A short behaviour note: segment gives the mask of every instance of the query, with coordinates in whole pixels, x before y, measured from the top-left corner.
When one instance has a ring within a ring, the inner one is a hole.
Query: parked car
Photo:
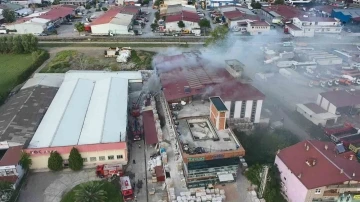
[[[48,34],[44,33],[40,33],[39,36],[48,36]]]

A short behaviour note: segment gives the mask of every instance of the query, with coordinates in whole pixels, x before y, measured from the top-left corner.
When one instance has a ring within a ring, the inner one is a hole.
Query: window
[[[92,162],[96,161],[96,157],[90,157],[90,162]]]
[[[315,189],[315,194],[320,194],[321,193],[321,189]]]
[[[234,118],[235,105],[235,101],[232,101],[230,107],[230,118]]]
[[[108,155],[108,160],[114,160],[114,155],[110,155],[109,157]]]
[[[122,159],[123,157],[123,155],[117,155],[117,159]]]
[[[240,118],[244,118],[245,116],[246,104],[246,100],[243,100],[241,106],[241,111]]]
[[[100,156],[99,159],[99,161],[105,161],[105,156]]]
[[[88,162],[88,159],[87,158],[83,158],[83,162]]]

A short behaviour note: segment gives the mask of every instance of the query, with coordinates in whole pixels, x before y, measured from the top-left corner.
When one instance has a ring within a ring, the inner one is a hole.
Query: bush
[[[48,168],[53,171],[59,171],[63,169],[63,160],[59,153],[56,151],[52,152],[51,151],[50,157],[48,159]]]
[[[73,147],[70,153],[69,158],[69,165],[70,169],[74,170],[75,171],[81,170],[83,166],[83,159],[81,155],[78,150],[74,147]]]
[[[26,34],[24,35],[20,35],[12,36],[12,35],[0,37],[0,54],[3,53],[11,53],[20,54],[27,53],[31,53],[36,50],[37,50],[38,46],[38,41],[36,37],[34,35],[30,34]]]
[[[102,7],[103,12],[104,11],[105,11],[109,10],[105,7]]]
[[[33,51],[32,56],[34,61],[32,65],[18,77],[17,82],[18,83],[22,83],[26,81],[36,69],[40,66],[48,59],[49,59],[49,53],[43,50],[38,50],[34,52]]]

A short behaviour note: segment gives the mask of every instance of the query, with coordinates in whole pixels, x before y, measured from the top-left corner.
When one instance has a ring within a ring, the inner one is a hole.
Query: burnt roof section
[[[23,147],[22,145],[20,146],[16,146],[8,148],[6,152],[2,158],[0,160],[0,166],[4,166],[17,165],[19,162],[21,156],[21,152]]]
[[[220,111],[228,111],[228,110],[223,102],[220,97],[212,97],[208,99],[210,99],[210,100],[219,112]]]
[[[31,139],[43,117],[45,113],[52,101],[58,89],[54,87],[38,86],[35,87],[27,88],[19,91],[17,94],[11,96],[5,104],[0,107],[0,141],[7,141],[16,142],[21,144],[25,144]]]
[[[360,90],[350,91],[344,90],[341,90],[337,91],[332,91],[320,93],[321,96],[327,100],[332,104],[337,107],[342,107],[353,106],[359,104],[360,104]]]

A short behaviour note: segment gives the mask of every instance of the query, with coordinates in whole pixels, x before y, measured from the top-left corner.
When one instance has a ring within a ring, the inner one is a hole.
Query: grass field
[[[123,202],[123,199],[120,193],[120,188],[115,186],[111,183],[106,181],[96,181],[96,183],[98,183],[102,182],[103,184],[103,190],[107,192],[107,198],[106,202]],[[75,190],[79,189],[79,188],[81,184],[76,186],[75,186],[71,191],[64,195],[64,196],[61,201],[62,202],[75,202]]]
[[[8,92],[10,92],[18,83],[18,77],[32,65],[33,61],[31,54],[0,54],[0,100],[4,97],[6,97]]]

